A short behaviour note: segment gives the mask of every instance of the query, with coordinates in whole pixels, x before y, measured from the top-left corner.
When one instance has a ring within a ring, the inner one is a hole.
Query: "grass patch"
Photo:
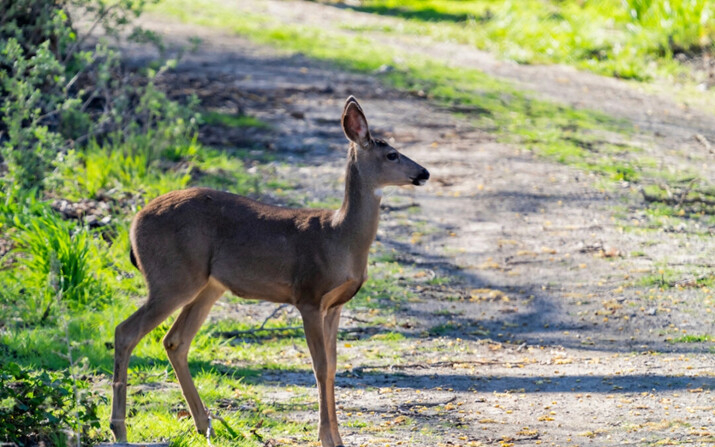
[[[396,332],[385,332],[387,333],[376,334],[370,337],[371,340],[382,341],[398,341],[405,340],[405,336],[403,334]]]
[[[306,445],[314,439],[313,427],[307,423],[288,417],[285,412],[292,408],[312,409],[313,399],[306,399],[306,390],[295,387],[287,387],[287,391],[295,394],[296,398],[286,407],[274,404],[268,395],[273,389],[269,386],[246,384],[242,377],[227,375],[225,371],[205,371],[192,374],[204,402],[221,416],[225,422],[215,421],[212,442],[220,445],[243,446],[263,446],[268,439],[281,440],[280,445]],[[134,396],[130,404],[137,412],[135,416],[128,419],[129,442],[146,442],[148,432],[155,440],[170,440],[170,446],[206,446],[206,438],[196,433],[191,418],[183,416],[184,406],[183,399],[178,388],[150,387]],[[158,376],[165,378],[167,371],[159,371]]]
[[[462,327],[460,325],[451,321],[446,323],[440,324],[434,326],[429,329],[429,336],[443,336],[458,330]]]
[[[705,334],[697,335],[688,334],[671,340],[670,343],[698,343],[715,342],[715,336],[709,334]]]
[[[712,20],[715,10],[710,2],[703,0],[642,1],[638,0],[609,0],[594,2],[526,0],[517,2],[421,0],[368,0],[347,7],[364,12],[401,18],[399,25],[387,26],[380,24],[373,27],[343,25],[351,30],[420,35],[443,41],[454,41],[471,45],[521,63],[556,63],[567,64],[608,76],[641,80],[646,80],[653,76],[685,75],[688,70],[673,57],[678,54],[695,54],[712,50],[711,42],[715,39],[715,24]]]
[[[650,274],[641,277],[639,281],[639,285],[645,287],[653,287],[653,286],[665,289],[673,287],[678,279],[678,273],[675,269],[669,268],[666,264],[662,264],[658,270]]]
[[[90,144],[85,150],[71,154],[72,159],[64,166],[60,176],[56,181],[58,195],[71,200],[79,200],[83,198],[99,198],[110,196],[119,199],[127,195],[140,195],[149,199],[171,191],[197,185],[206,186],[242,194],[261,194],[261,187],[257,177],[246,172],[242,161],[237,154],[227,150],[221,151],[200,146],[194,138],[183,145],[170,147],[159,154],[145,148],[134,148],[124,145],[100,145],[96,143]]]
[[[407,302],[415,302],[420,300],[419,294],[420,286],[434,283],[426,271],[414,265],[401,262],[395,249],[389,247],[379,242],[375,242],[371,248],[368,268],[369,278],[352,300],[347,303],[348,309],[367,310],[371,313],[378,312],[383,315],[389,315]]]
[[[213,125],[218,125],[226,127],[243,128],[253,128],[266,129],[270,127],[266,122],[252,116],[231,114],[212,111],[208,111],[201,114],[201,121],[206,124]]]
[[[657,271],[648,274],[640,278],[638,285],[645,287],[657,287],[663,290],[671,288],[701,288],[705,290],[715,285],[715,276],[707,268],[694,263],[684,269],[677,270],[667,265],[667,263],[658,263],[661,264]]]
[[[389,312],[404,303],[409,299],[413,297],[413,293],[401,284],[395,278],[403,275],[406,269],[397,262],[371,262],[369,269],[370,277],[353,299],[347,304],[348,308],[357,309],[380,309],[384,312]]]

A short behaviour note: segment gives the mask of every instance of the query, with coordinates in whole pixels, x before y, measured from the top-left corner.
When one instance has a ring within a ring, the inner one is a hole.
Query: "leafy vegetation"
[[[95,438],[100,426],[98,415],[98,404],[103,400],[94,392],[90,390],[88,382],[75,380],[68,372],[36,371],[9,361],[0,371],[0,436],[6,441],[18,446],[41,445],[66,445],[71,439],[75,444]],[[76,435],[80,439],[72,439]]]
[[[69,11],[94,20],[108,36],[117,36],[127,26],[129,18],[139,14],[145,2],[121,1],[112,5],[92,0],[49,2],[24,0],[11,3],[0,22],[0,158],[0,230],[0,283],[0,359],[2,380],[0,441],[26,445],[92,444],[108,438],[105,424],[106,400],[90,390],[91,384],[112,370],[111,343],[114,327],[136,307],[134,299],[142,295],[142,281],[133,271],[128,259],[128,219],[148,200],[167,191],[201,183],[243,193],[257,193],[260,184],[229,151],[218,151],[202,147],[196,139],[200,116],[195,98],[183,104],[170,100],[155,84],[173,61],[161,61],[159,70],[127,71],[119,61],[119,54],[102,39],[91,49],[84,43],[87,36],[75,30]],[[145,41],[152,34],[135,29],[131,35]],[[244,125],[261,126],[261,122],[252,118],[239,118]]]
[[[670,343],[696,343],[711,342],[715,342],[715,337],[709,334],[695,335],[688,334],[690,335],[684,335],[680,337],[673,339]]]
[[[513,2],[472,1],[468,2],[438,0],[420,1],[367,0],[352,8],[369,13],[401,17],[406,20],[399,28],[378,26],[374,31],[427,35],[435,39],[463,42],[522,63],[564,63],[610,76],[646,80],[656,74],[662,76],[686,73],[676,56],[681,55],[690,56],[712,52],[715,38],[715,10],[711,2],[704,0],[668,0],[545,1],[533,0]]]

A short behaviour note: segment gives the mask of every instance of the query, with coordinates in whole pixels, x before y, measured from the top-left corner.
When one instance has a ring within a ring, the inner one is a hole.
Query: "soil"
[[[387,88],[374,77],[349,73],[296,54],[289,54],[217,31],[146,16],[142,24],[176,43],[200,36],[199,51],[186,55],[164,81],[174,95],[197,92],[213,110],[244,112],[270,123],[271,129],[244,131],[204,128],[201,137],[213,146],[253,147],[257,159],[270,155],[277,163],[254,166],[292,184],[294,201],[325,200],[341,196],[346,141],[338,122],[345,98],[352,94],[360,100],[374,135],[393,140],[396,147],[429,169],[433,176],[425,187],[386,191],[377,243],[394,251],[399,262],[419,268],[420,275],[397,279],[420,298],[385,312],[394,315],[405,346],[403,361],[395,365],[379,363],[344,342],[340,349],[351,365],[339,367],[337,391],[345,445],[641,445],[715,445],[715,344],[672,342],[687,334],[715,334],[712,292],[696,286],[692,271],[713,276],[715,239],[694,234],[698,223],[655,231],[623,231],[624,225],[636,228],[644,221],[643,206],[625,191],[603,192],[594,175],[537,157],[518,146],[498,142],[495,136],[421,97]],[[547,99],[573,106],[599,110],[639,125],[631,138],[662,163],[696,163],[706,178],[715,179],[715,154],[707,142],[715,142],[715,116],[681,103],[665,94],[648,94],[628,83],[559,66],[524,66],[501,61],[467,46],[432,42],[415,37],[384,42],[413,52],[418,51],[513,81]],[[285,21],[330,26],[331,20],[378,21],[393,20],[317,3],[237,1],[236,8],[262,8]],[[671,287],[639,286],[641,278],[668,267],[680,275]],[[262,380],[312,387],[311,373],[264,373]],[[235,313],[252,314],[258,324],[275,309],[273,305],[250,306],[250,312],[236,304]],[[343,327],[370,326],[370,315],[347,311]],[[154,56],[135,48],[129,53],[134,64]],[[345,422],[364,421],[385,431],[362,430]],[[317,422],[315,412],[296,411],[296,416]],[[289,403],[291,393],[276,393],[275,401]],[[614,209],[626,205],[628,216],[614,217]]]

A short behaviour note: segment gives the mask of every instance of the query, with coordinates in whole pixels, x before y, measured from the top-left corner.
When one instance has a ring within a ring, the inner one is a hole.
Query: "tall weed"
[[[92,256],[95,250],[94,241],[88,229],[83,227],[77,227],[50,212],[42,215],[31,217],[27,223],[16,222],[19,231],[13,238],[21,255],[17,257],[19,266],[18,279],[29,288],[25,291],[32,296],[26,297],[28,309],[38,322],[46,321],[58,296],[70,309],[79,309],[88,306],[97,307],[106,302],[107,294],[93,273]]]
[[[632,29],[639,33],[644,33],[643,39],[653,38],[660,46],[660,50],[671,55],[675,52],[683,52],[690,53],[699,51],[712,44],[711,38],[715,30],[714,11],[712,3],[707,0],[623,0],[633,21]]]

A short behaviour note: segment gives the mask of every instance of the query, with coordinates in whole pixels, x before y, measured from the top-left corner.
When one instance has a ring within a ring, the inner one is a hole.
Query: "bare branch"
[[[121,2],[117,2],[110,6],[99,15],[98,16],[88,31],[70,47],[63,61],[63,64],[66,65],[70,58],[74,53],[86,40],[90,36],[91,36],[95,29],[111,11],[120,6]]]

